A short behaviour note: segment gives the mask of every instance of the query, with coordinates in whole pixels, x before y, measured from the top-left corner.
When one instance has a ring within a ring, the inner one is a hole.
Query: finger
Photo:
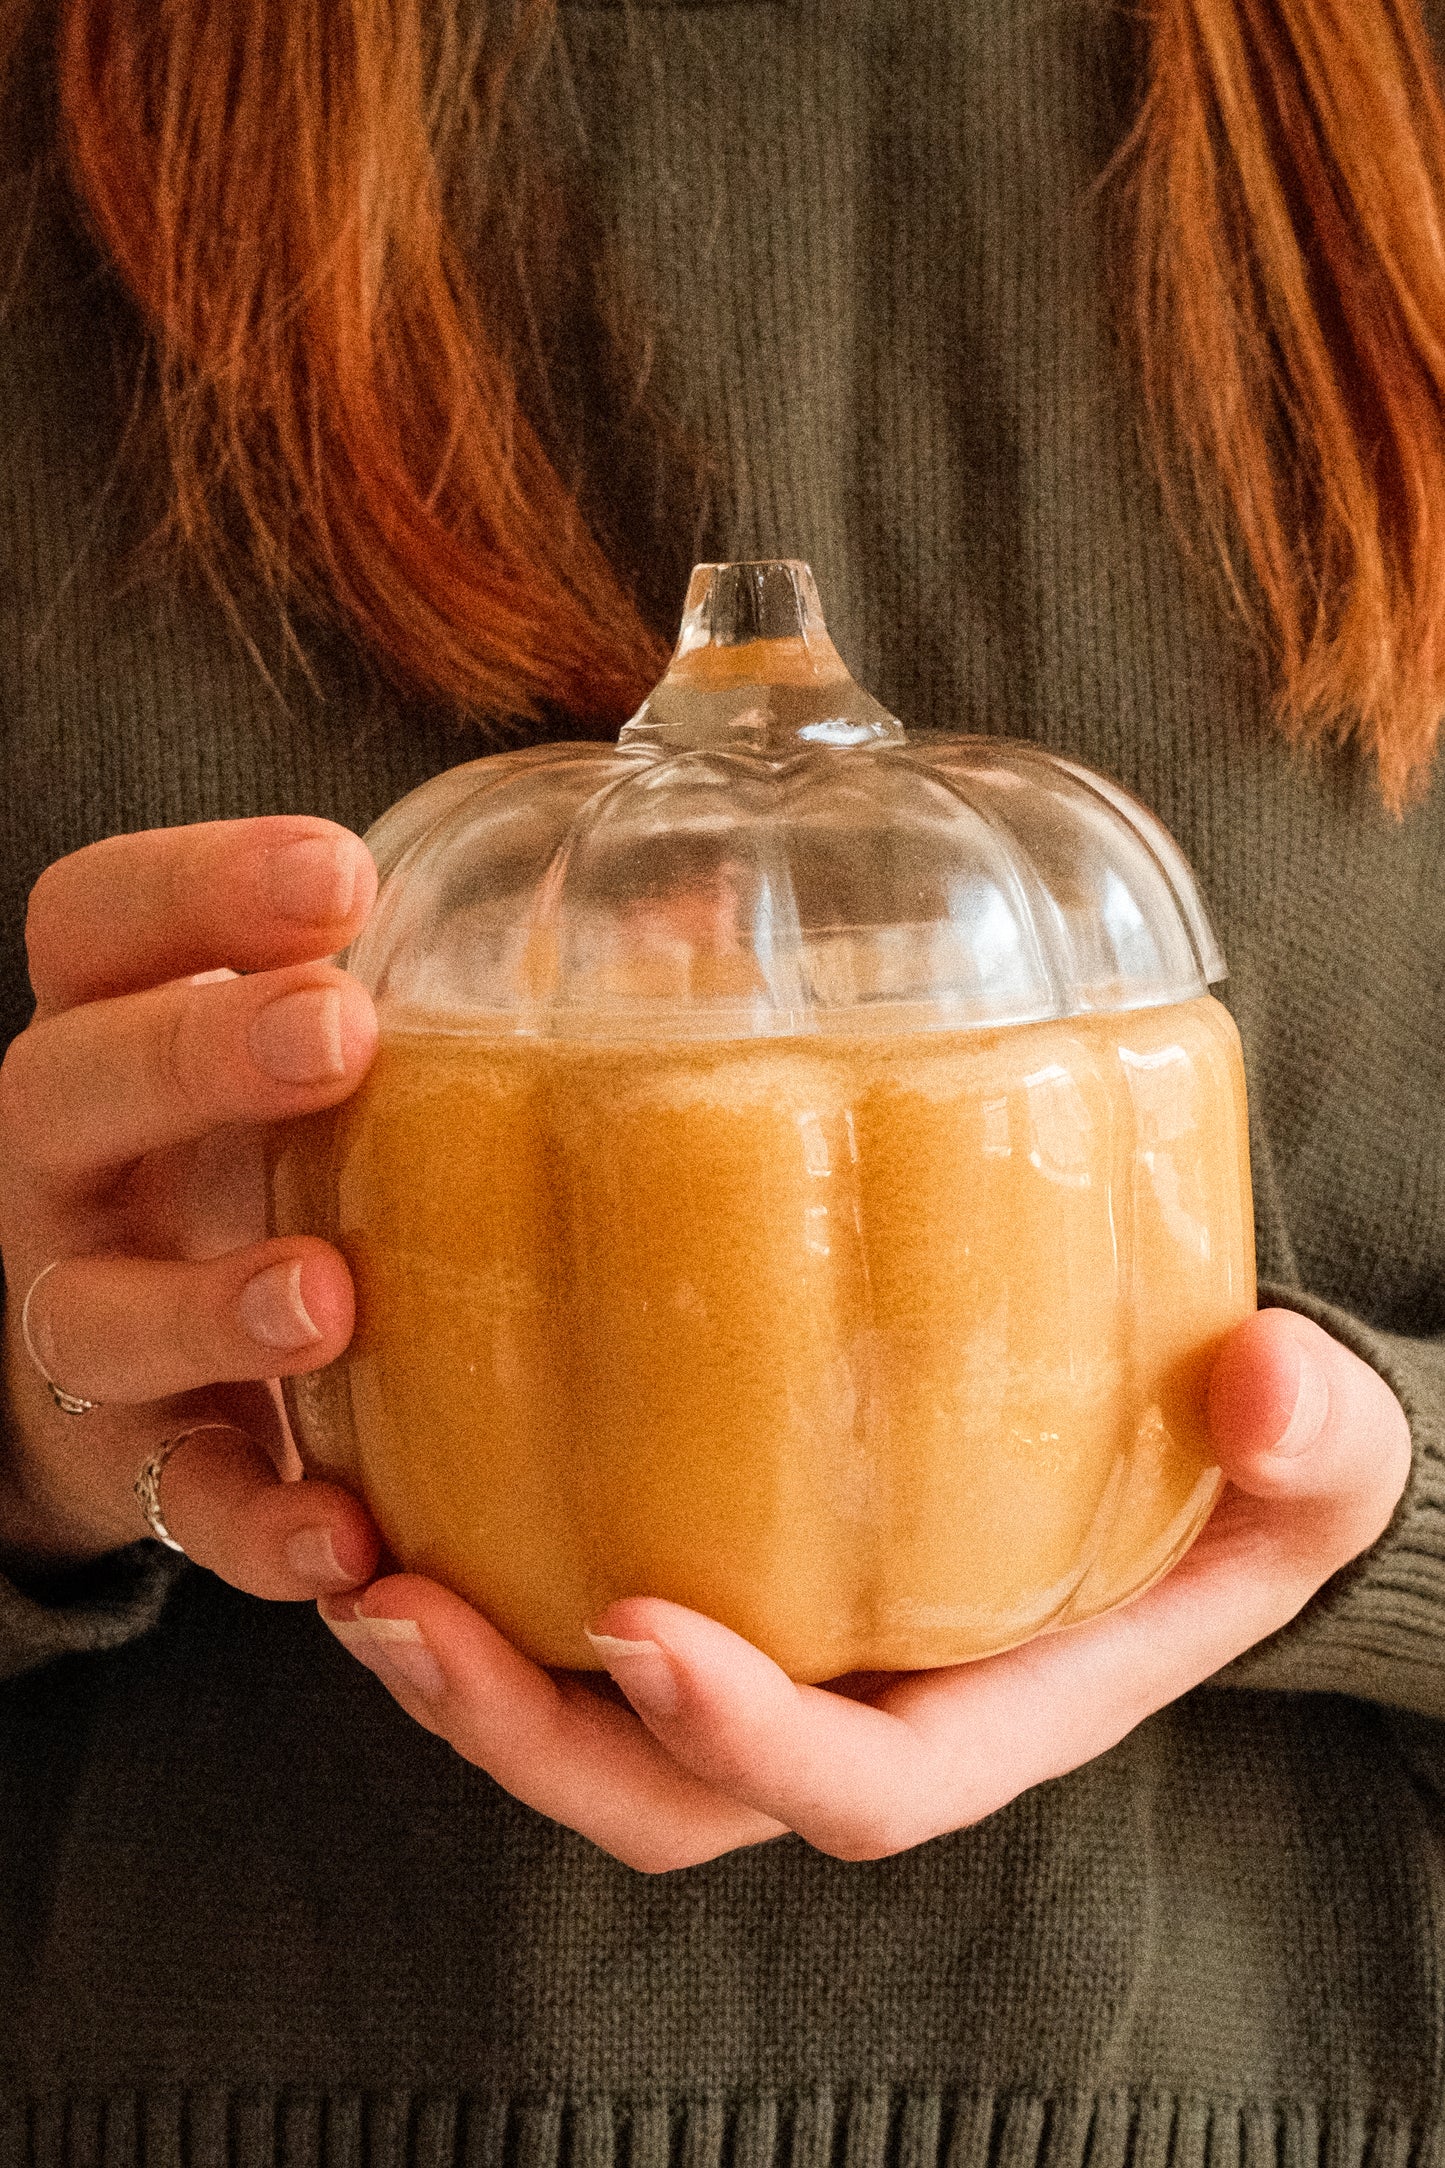
[[[302,1601],[364,1584],[376,1569],[380,1546],[374,1526],[359,1501],[338,1486],[317,1480],[282,1482],[263,1447],[232,1426],[212,1425],[187,1434],[166,1460],[159,1477],[159,1509],[166,1528],[190,1559],[244,1592],[267,1600]]]
[[[609,1608],[592,1637],[612,1676],[669,1756],[715,1792],[795,1831],[835,1857],[875,1859],[966,1823],[989,1810],[966,1784],[948,1780],[931,1743],[890,1706],[896,1685],[870,1705],[818,1687],[797,1685],[762,1652],[713,1620],[656,1599],[632,1599]]]
[[[400,1575],[375,1583],[362,1597],[322,1604],[322,1617],[339,1640],[380,1677],[407,1712],[443,1737],[523,1803],[581,1833],[612,1855],[643,1872],[670,1872],[785,1833],[780,1823],[722,1796],[678,1767],[628,1710],[608,1701],[571,1676],[554,1677],[524,1657],[474,1610],[438,1585],[416,1576]]]
[[[375,868],[361,840],[332,822],[306,816],[274,816],[241,821],[217,822],[108,838],[56,862],[43,873],[31,894],[26,933],[32,982],[41,1014],[222,966],[249,972],[327,956],[342,947],[364,922],[375,893]]]
[[[360,983],[328,964],[315,963],[201,986],[177,982],[147,992],[81,1005],[32,1026],[12,1041],[0,1070],[0,1117],[10,1154],[61,1190],[81,1189],[156,1149],[195,1139],[231,1122],[268,1122],[333,1104],[354,1089],[376,1050],[376,1012]]]
[[[1388,1524],[1409,1475],[1411,1449],[1408,1423],[1398,1401],[1380,1375],[1311,1320],[1286,1309],[1266,1309],[1245,1320],[1225,1341],[1214,1364],[1209,1387],[1210,1432],[1221,1464],[1235,1487],[1252,1498],[1295,1508],[1287,1522],[1260,1524],[1285,1528],[1302,1565],[1307,1565],[1304,1538],[1328,1562],[1327,1573],[1374,1543]]]
[[[1129,1607],[995,1658],[937,1671],[905,1675],[869,1703],[794,1682],[760,1652],[713,1621],[654,1600],[630,1600],[606,1613],[608,1668],[668,1755],[714,1790],[777,1820],[831,1856],[849,1860],[880,1859],[985,1819],[1033,1786],[1067,1773],[1112,1748],[1143,1720],[1201,1682],[1292,1614],[1284,1603],[1259,1603],[1254,1577],[1216,1554],[1207,1584],[1182,1567]]]
[[[342,1352],[351,1335],[354,1312],[352,1284],[343,1258],[322,1241],[301,1238],[271,1241],[205,1262],[181,1263],[124,1257],[70,1259],[48,1270],[30,1292],[25,1322],[33,1354],[47,1376],[71,1394],[108,1405],[140,1405],[220,1383],[285,1376],[321,1367]]]
[[[1197,1544],[1165,1579],[1124,1609],[981,1663],[904,1677],[868,1705],[817,1688],[796,1686],[762,1654],[715,1622],[649,1598],[614,1605],[599,1622],[608,1669],[670,1755],[709,1785],[785,1823],[825,1851],[847,1858],[877,1858],[981,1819],[1033,1785],[1064,1773],[1112,1747],[1140,1722],[1288,1623],[1328,1578],[1380,1535],[1409,1475],[1409,1429],[1398,1403],[1377,1375],[1308,1321],[1280,1311],[1247,1322],[1222,1350],[1211,1400],[1221,1461],[1235,1479]]]

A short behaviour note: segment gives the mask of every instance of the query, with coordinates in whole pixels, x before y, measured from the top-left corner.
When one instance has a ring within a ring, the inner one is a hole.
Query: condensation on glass
[[[552,1665],[596,1668],[582,1627],[621,1594],[662,1595],[721,1618],[804,1680],[968,1660],[1097,1613],[1145,1589],[1188,1548],[1218,1493],[1202,1405],[1212,1350],[1255,1300],[1243,1071],[1234,1024],[1208,991],[1225,968],[1187,862],[1157,819],[1113,782],[1025,742],[910,733],[850,679],[825,629],[807,566],[772,562],[698,567],[670,669],[614,746],[564,743],[475,761],[428,782],[385,815],[368,837],[383,876],[375,912],[346,961],[376,996],[383,1038],[373,1071],[351,1102],[285,1132],[273,1166],[273,1226],[337,1241],[357,1282],[357,1334],[343,1360],[286,1388],[303,1458],[365,1494],[397,1558],[464,1593],[524,1650]]]

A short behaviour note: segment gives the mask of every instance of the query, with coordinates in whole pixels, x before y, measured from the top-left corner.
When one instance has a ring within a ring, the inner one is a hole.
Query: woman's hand
[[[324,959],[356,933],[371,907],[376,875],[366,848],[349,832],[321,819],[279,817],[158,831],[104,840],[49,867],[32,894],[26,935],[37,1012],[0,1067],[0,1244],[6,1280],[4,1425],[0,1427],[0,1555],[20,1570],[82,1561],[146,1535],[133,1480],[160,1442],[197,1423],[217,1424],[188,1439],[166,1464],[163,1513],[189,1555],[254,1595],[295,1600],[356,1585],[376,1570],[377,1536],[361,1504],[331,1484],[282,1482],[283,1434],[267,1379],[322,1366],[344,1348],[352,1329],[352,1286],[342,1257],[317,1239],[263,1240],[261,1124],[335,1104],[355,1088],[375,1051],[376,1023],[367,992]],[[29,1336],[50,1380],[99,1406],[79,1417],[60,1411],[22,1343],[22,1312],[30,1289]]]
[[[554,1678],[522,1657],[465,1603],[419,1576],[391,1576],[356,1596],[322,1603],[326,1621],[411,1713],[518,1797],[642,1871],[668,1871],[791,1831],[839,1859],[879,1859],[984,1818],[1030,1787],[1078,1767],[1292,1618],[1328,1579],[1381,1535],[1407,1482],[1411,1446],[1404,1412],[1380,1377],[1304,1317],[1274,1309],[1249,1318],[1225,1341],[1210,1382],[1213,1444],[1230,1482],[1203,1534],[1179,1566],[1143,1596],[1112,1614],[969,1666],[820,1687],[795,1686],[766,1656],[715,1622],[659,1599],[628,1598],[595,1620],[600,1652],[636,1715],[568,1676]]]

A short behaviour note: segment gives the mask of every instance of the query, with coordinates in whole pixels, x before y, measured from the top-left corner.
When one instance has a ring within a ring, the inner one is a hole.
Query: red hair
[[[525,0],[505,41],[469,49],[443,0],[61,0],[60,97],[69,168],[99,236],[150,324],[158,356],[172,526],[225,595],[239,570],[339,615],[403,683],[471,711],[527,716],[556,705],[601,729],[617,722],[660,666],[661,650],[525,418],[473,244],[451,216],[446,178],[459,158],[484,173],[526,54],[545,33],[555,0]],[[1176,523],[1215,559],[1238,610],[1277,663],[1279,722],[1297,738],[1359,739],[1396,806],[1422,784],[1445,705],[1445,109],[1417,0],[1143,0],[1150,44],[1146,95],[1122,157],[1123,317],[1140,372],[1149,440]],[[13,25],[30,0],[0,0]]]
[[[1197,527],[1246,623],[1272,648],[1278,669],[1278,720],[1295,738],[1357,738],[1375,757],[1386,799],[1397,807],[1424,782],[1445,704],[1445,105],[1416,0],[1153,0],[1149,84],[1126,154],[1129,257],[1124,299],[1144,389],[1149,434],[1178,527]]]
[[[550,0],[529,0],[508,46],[477,59],[443,9],[419,0],[330,0],[320,8],[284,0],[67,0],[60,22],[60,91],[68,163],[82,202],[156,338],[172,528],[225,596],[240,565],[273,592],[340,615],[403,684],[471,711],[528,717],[553,704],[606,727],[630,713],[665,654],[597,544],[520,408],[513,372],[477,301],[443,197],[448,150],[487,153],[509,81]],[[429,16],[440,17],[440,50],[426,40]]]

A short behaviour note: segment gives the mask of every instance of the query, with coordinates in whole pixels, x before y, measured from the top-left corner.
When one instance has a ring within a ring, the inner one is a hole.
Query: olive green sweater
[[[1131,24],[1094,0],[723,0],[624,7],[564,3],[547,133],[585,251],[633,296],[653,344],[650,396],[700,457],[688,468],[636,454],[606,388],[579,369],[592,500],[674,610],[691,554],[808,556],[834,633],[859,678],[913,722],[1036,737],[1118,777],[1159,811],[1193,859],[1220,924],[1249,1070],[1262,1280],[1380,1368],[1412,1419],[1415,1474],[1391,1530],[1279,1637],[1073,1776],[1037,1789],[979,1827],[879,1864],[841,1865],[791,1838],[662,1879],[644,1879],[524,1808],[408,1721],[304,1608],[260,1605],[142,1545],[62,1587],[0,1598],[0,2168],[979,2168],[1348,2168],[1445,2159],[1445,783],[1396,824],[1353,757],[1296,758],[1267,724],[1268,687],[1172,541],[1136,447],[1134,388],[1108,340],[1092,181],[1128,119]],[[335,633],[312,640],[313,686],[259,627],[285,705],[217,611],[178,580],[121,581],[130,501],[116,451],[135,341],[126,310],[51,194],[0,334],[0,1038],[24,1025],[23,898],[45,862],[109,831],[278,809],[318,810],[361,828],[402,791],[483,741],[391,693]],[[595,348],[580,302],[558,366]]]

